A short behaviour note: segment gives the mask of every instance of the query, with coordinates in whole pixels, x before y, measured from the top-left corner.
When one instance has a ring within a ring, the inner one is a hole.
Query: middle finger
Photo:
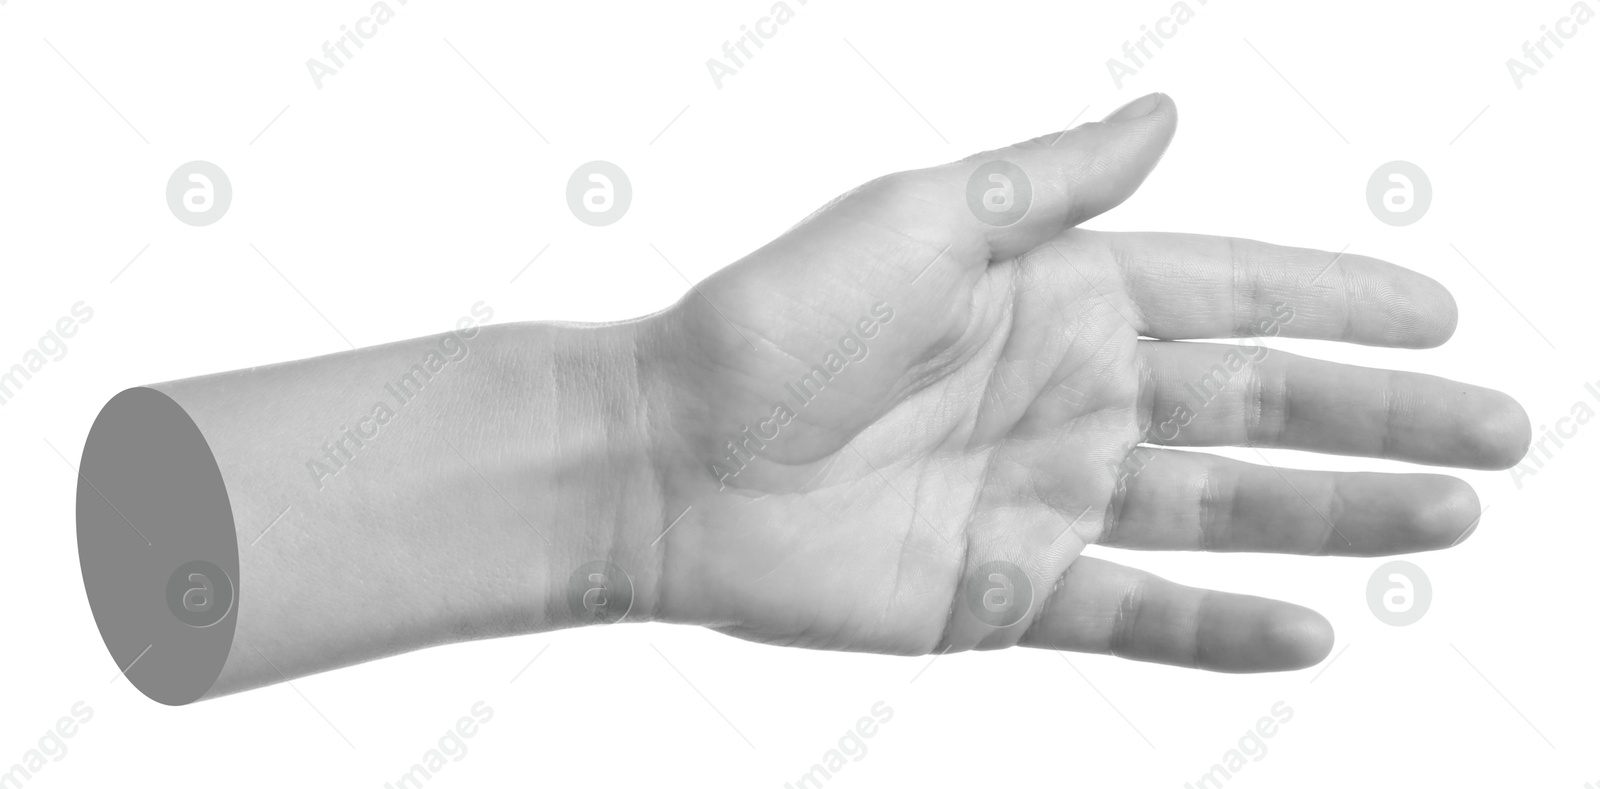
[[[1141,418],[1145,442],[1174,446],[1236,445],[1285,448],[1478,469],[1504,469],[1520,461],[1531,439],[1531,428],[1525,412],[1513,399],[1497,391],[1423,374],[1359,367],[1306,358],[1257,344],[1234,345],[1192,342],[1142,341],[1140,345],[1141,377]]]

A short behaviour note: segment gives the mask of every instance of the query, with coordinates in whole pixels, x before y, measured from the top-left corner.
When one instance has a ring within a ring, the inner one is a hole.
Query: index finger
[[[1455,300],[1440,283],[1424,275],[1378,259],[1349,253],[1294,248],[1235,238],[1169,233],[1093,233],[1111,252],[1123,270],[1125,286],[1141,320],[1140,333],[1158,339],[1204,339],[1267,335],[1340,341],[1373,346],[1424,348],[1440,345],[1452,335],[1458,319]]]

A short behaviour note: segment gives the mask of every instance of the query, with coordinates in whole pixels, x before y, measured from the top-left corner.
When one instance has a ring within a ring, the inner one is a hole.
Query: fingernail
[[[1126,104],[1106,117],[1104,122],[1117,122],[1130,120],[1146,116],[1159,105],[1162,93],[1157,92],[1140,97]]]

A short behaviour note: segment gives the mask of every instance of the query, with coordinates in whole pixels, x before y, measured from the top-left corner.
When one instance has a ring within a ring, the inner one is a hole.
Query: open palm
[[[1276,335],[1402,347],[1437,346],[1455,329],[1455,302],[1436,281],[1378,260],[1222,238],[1148,233],[1097,233],[1075,226],[1125,200],[1154,167],[1176,128],[1172,101],[1154,94],[1107,119],[944,166],[888,176],[846,194],[770,244],[703,282],[675,308],[652,318],[644,373],[672,527],[654,540],[656,619],[702,624],[765,643],[908,654],[1023,645],[1096,652],[1225,671],[1280,670],[1314,664],[1328,653],[1332,630],[1319,614],[1290,603],[1184,587],[1081,553],[1091,543],[1131,548],[1373,555],[1448,547],[1476,524],[1478,500],[1464,481],[1437,475],[1291,471],[1165,447],[1226,445],[1281,447],[1477,468],[1504,468],[1518,461],[1531,435],[1518,404],[1497,392],[1423,375],[1351,367],[1297,357],[1256,342],[1216,344],[1175,340]]]

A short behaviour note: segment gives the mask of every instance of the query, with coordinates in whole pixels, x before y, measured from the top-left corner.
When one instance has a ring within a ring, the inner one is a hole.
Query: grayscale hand
[[[1530,442],[1530,424],[1518,403],[1496,391],[1421,374],[1345,366],[1271,350],[1256,340],[1241,345],[1178,341],[1274,335],[1406,348],[1439,346],[1456,328],[1456,303],[1438,282],[1383,261],[1222,237],[1087,231],[1076,226],[1126,200],[1153,169],[1176,129],[1174,102],[1154,93],[1097,122],[935,168],[889,175],[842,196],[779,238],[701,283],[674,308],[645,320],[639,365],[653,458],[665,491],[666,534],[638,532],[632,554],[655,564],[641,592],[651,619],[698,624],[764,643],[903,654],[1025,646],[1093,652],[1220,671],[1271,671],[1312,666],[1332,647],[1330,623],[1310,609],[1269,599],[1185,587],[1084,553],[1085,546],[1367,556],[1448,548],[1475,528],[1480,503],[1466,482],[1442,475],[1295,471],[1166,447],[1274,447],[1481,469],[1513,466]],[[983,221],[984,211],[1014,210],[1027,201],[1021,220],[1004,226]],[[977,168],[998,160],[1016,166],[993,179]]]

